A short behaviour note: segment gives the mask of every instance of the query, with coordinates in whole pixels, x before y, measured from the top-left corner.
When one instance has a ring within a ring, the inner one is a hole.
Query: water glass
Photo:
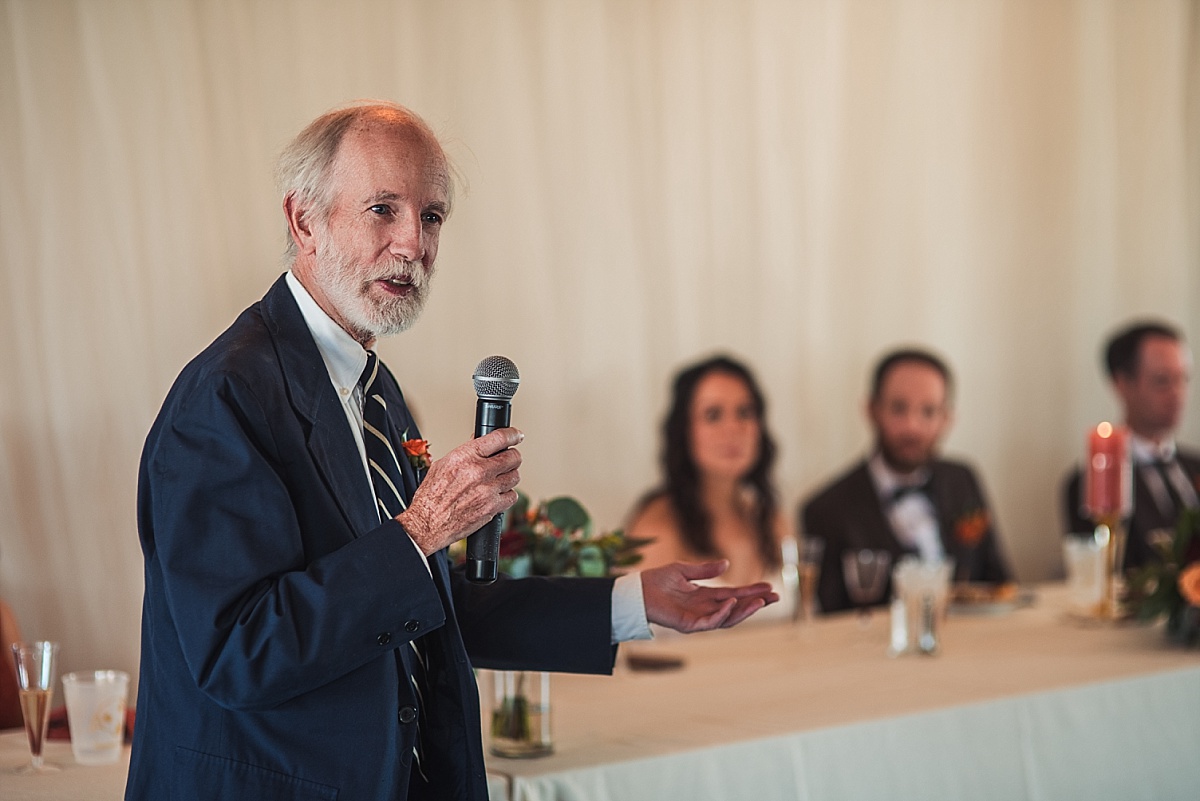
[[[63,676],[63,685],[71,736],[72,751],[78,763],[86,765],[108,764],[116,762],[120,756],[123,739],[129,674],[121,671],[102,670],[70,673]]]

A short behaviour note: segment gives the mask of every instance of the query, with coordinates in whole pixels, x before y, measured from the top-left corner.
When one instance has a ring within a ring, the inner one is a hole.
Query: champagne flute
[[[798,567],[799,593],[801,608],[801,613],[804,619],[811,622],[815,617],[817,594],[821,568],[825,547],[825,540],[806,537],[802,542]]]
[[[44,762],[42,752],[47,730],[52,699],[56,678],[58,643],[46,641],[12,643],[12,651],[16,669],[22,713],[31,753],[31,763],[17,768],[16,773],[34,773],[59,771],[58,766]]]
[[[891,561],[891,553],[884,550],[860,549],[846,552],[842,554],[844,579],[847,591],[851,599],[859,608],[859,619],[862,626],[867,626],[870,621],[870,606],[880,600],[888,580]]]
[[[783,566],[782,570],[783,586],[792,604],[791,617],[792,622],[803,621],[811,622],[815,618],[816,594],[825,544],[823,539],[787,537],[781,546]]]

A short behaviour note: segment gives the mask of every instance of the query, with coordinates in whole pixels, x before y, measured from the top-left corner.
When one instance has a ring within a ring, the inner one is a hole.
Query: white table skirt
[[[887,658],[885,615],[876,615],[865,631],[851,615],[835,616],[806,628],[772,625],[674,639],[630,648],[671,653],[687,660],[684,669],[670,673],[633,673],[622,667],[614,677],[553,676],[555,755],[535,761],[491,759],[490,771],[509,774],[514,801],[600,801],[604,799],[868,799],[1050,801],[1073,799],[1200,799],[1200,653],[1168,647],[1159,628],[1080,624],[1065,617],[1061,588],[1042,588],[1039,605],[1000,616],[951,617],[944,626],[941,656]]]

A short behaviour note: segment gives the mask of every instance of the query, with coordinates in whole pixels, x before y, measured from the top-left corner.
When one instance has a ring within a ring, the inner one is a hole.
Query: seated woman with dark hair
[[[784,518],[779,513],[772,472],[776,449],[765,423],[765,400],[754,378],[744,364],[720,355],[687,367],[675,377],[671,407],[663,426],[662,464],[665,474],[663,484],[640,501],[627,528],[630,537],[653,540],[642,551],[641,569],[678,561],[729,560],[730,566],[719,582],[732,585],[769,580],[780,590],[781,542],[789,535]],[[756,615],[756,620],[788,614],[786,599],[774,605]]]

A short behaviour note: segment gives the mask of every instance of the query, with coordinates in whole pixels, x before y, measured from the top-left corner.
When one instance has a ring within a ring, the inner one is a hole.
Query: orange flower
[[[1180,593],[1188,604],[1195,606],[1200,606],[1200,563],[1193,563],[1181,571],[1177,582]]]
[[[421,439],[410,439],[403,441],[402,446],[412,466],[417,470],[428,469],[431,463],[432,459],[428,446],[427,440]]]
[[[989,513],[984,509],[980,509],[974,512],[966,514],[958,519],[954,527],[954,534],[956,541],[968,547],[973,547],[979,544],[990,525]]]

